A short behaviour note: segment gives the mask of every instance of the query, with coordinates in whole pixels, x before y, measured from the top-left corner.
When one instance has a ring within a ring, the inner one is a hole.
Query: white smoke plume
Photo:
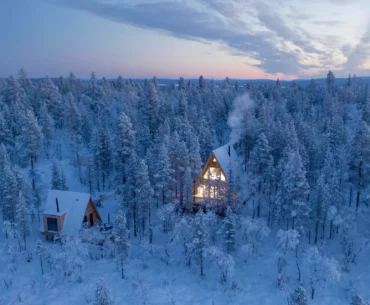
[[[232,144],[236,143],[240,138],[243,132],[243,122],[246,115],[248,111],[251,111],[254,105],[254,101],[250,97],[248,93],[237,97],[233,102],[233,109],[230,113],[228,119],[228,124],[231,129],[230,139],[229,143]]]

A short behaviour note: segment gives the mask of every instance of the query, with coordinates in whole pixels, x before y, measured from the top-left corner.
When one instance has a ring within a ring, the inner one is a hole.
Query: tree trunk
[[[358,189],[356,197],[356,211],[359,207],[360,201],[360,192]]]
[[[296,259],[296,263],[298,274],[298,280],[300,283],[301,279],[301,273],[298,261],[298,259]]]
[[[134,235],[136,238],[137,234],[137,217],[136,212],[137,214],[136,208],[136,204],[135,202],[133,209],[133,216],[134,220],[133,218],[134,226]]]
[[[124,279],[125,279],[124,271],[123,264],[122,262],[121,265],[121,278]]]
[[[331,219],[330,226],[330,234],[329,238],[330,240],[333,239],[333,222]]]
[[[311,287],[311,299],[313,300],[314,299],[315,289],[316,288]]]
[[[349,197],[349,207],[351,207],[352,203],[352,196],[353,190],[351,185]]]
[[[324,240],[325,238],[325,226],[326,218],[324,218],[322,226],[322,238],[320,239]]]
[[[317,220],[316,223],[315,229],[315,233],[314,244],[317,244],[318,238],[319,224],[319,220]]]
[[[40,254],[40,263],[42,275],[44,275],[44,271],[43,266],[42,256]]]
[[[203,256],[201,252],[200,259],[200,266],[201,276],[204,276],[203,263]]]

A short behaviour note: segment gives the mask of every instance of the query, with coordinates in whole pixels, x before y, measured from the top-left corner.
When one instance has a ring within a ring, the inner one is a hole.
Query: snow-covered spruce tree
[[[105,282],[102,278],[99,278],[95,284],[94,291],[95,289],[93,304],[96,305],[114,305],[115,303],[111,294],[111,292],[109,288]]]
[[[287,257],[288,251],[295,251],[299,243],[299,234],[297,230],[290,229],[286,231],[280,229],[277,233],[278,242],[277,240],[277,257],[278,275],[277,286],[284,290],[286,286],[288,281],[287,270],[287,266],[288,262]],[[299,271],[299,278],[300,276],[300,269]]]
[[[9,126],[9,122],[6,122],[3,114],[0,111],[0,143],[5,146],[5,145],[8,146],[14,143],[13,135],[12,134]]]
[[[310,208],[308,203],[309,187],[305,174],[299,152],[288,149],[286,155],[283,159],[282,171],[280,183],[278,187],[278,193],[279,191],[277,206],[277,219],[281,221],[285,219],[287,228],[291,227],[292,229],[296,229],[303,233],[306,230],[309,216]]]
[[[149,179],[148,172],[148,168],[144,160],[139,160],[138,167],[136,172],[137,176],[136,181],[140,181],[140,184],[136,186],[138,187],[135,192],[137,195],[137,209],[138,227],[137,227],[139,234],[140,238],[147,236],[148,238],[148,230],[150,230],[150,235],[152,235],[151,220],[151,212],[154,192],[151,186]]]
[[[200,209],[195,216],[193,222],[193,235],[192,240],[189,246],[191,252],[194,259],[198,262],[200,269],[200,275],[205,275],[204,270],[204,260],[207,248],[208,248],[208,227],[206,221],[206,216],[204,212]]]
[[[246,185],[247,185],[244,196],[247,199],[255,201],[255,209],[253,212],[253,216],[261,217],[261,206],[268,206],[270,202],[270,198],[272,190],[273,168],[273,159],[268,141],[264,133],[261,133],[258,138],[256,144],[251,152],[249,161],[247,166],[246,177]],[[270,210],[271,206],[269,206],[269,216],[272,211]]]
[[[222,231],[225,248],[227,253],[229,254],[235,251],[235,219],[232,211],[229,205],[226,210],[226,214],[225,217],[223,221]]]
[[[305,260],[308,266],[309,270],[309,278],[311,290],[311,299],[314,299],[316,288],[325,289],[326,285],[332,282],[338,281],[341,275],[338,262],[335,259],[326,257],[324,254],[320,253],[318,247],[310,247],[306,252],[305,256]]]
[[[239,230],[243,244],[240,249],[242,255],[246,263],[251,256],[258,254],[260,246],[266,237],[270,234],[270,230],[263,219],[253,219],[249,217],[242,217],[240,220],[240,230]]]
[[[27,245],[26,240],[27,236],[29,236],[31,232],[30,223],[30,218],[29,211],[26,200],[25,199],[22,193],[23,192],[19,192],[18,200],[16,208],[16,221],[20,236],[23,240],[24,251],[25,250],[27,250]]]
[[[361,297],[357,295],[353,295],[355,296],[352,296],[350,305],[369,305],[369,303],[367,302]]]
[[[10,161],[5,147],[3,143],[1,143],[0,146],[0,171],[4,174],[0,175],[0,206],[4,214],[5,194],[5,190],[7,182],[5,175],[6,171],[11,168],[10,167]]]
[[[47,153],[47,157],[48,156],[48,152],[53,136],[54,123],[52,118],[48,111],[47,107],[45,103],[42,103],[40,108],[39,113],[38,121],[43,135],[43,139],[44,149]]]
[[[40,257],[40,261],[41,273],[43,276],[44,274],[43,257],[45,252],[44,246],[41,240],[38,237],[36,244],[36,254]]]
[[[124,265],[127,261],[129,254],[130,245],[129,242],[128,231],[126,222],[126,218],[125,214],[122,209],[118,211],[116,216],[113,235],[114,235],[115,244],[116,252],[116,259],[120,269],[122,279],[126,278],[125,277],[124,270]]]
[[[23,137],[23,141],[25,145],[25,149],[27,152],[31,165],[32,169],[36,160],[37,154],[43,137],[41,129],[34,114],[30,109],[26,113],[25,120],[22,132]]]
[[[184,192],[183,209],[186,211],[191,212],[193,207],[194,201],[193,195],[194,183],[191,175],[191,171],[190,167],[186,167],[185,172],[183,178]]]
[[[363,192],[370,184],[370,128],[366,122],[362,120],[360,127],[356,136],[354,140],[354,145],[352,151],[352,158],[350,164],[350,181],[355,189],[356,191],[356,210],[359,207],[362,200],[361,197]]]
[[[173,172],[173,179],[175,183],[175,187],[174,191],[176,198],[178,198],[180,202],[180,205],[182,205],[184,196],[184,190],[182,182],[183,182],[183,177],[186,168],[189,164],[188,151],[185,142],[181,140],[177,132],[175,132],[170,141],[170,147],[169,154],[172,166]]]
[[[52,164],[52,173],[51,188],[57,190],[68,190],[67,186],[66,185],[66,180],[64,174],[60,169],[56,161],[54,160]]]
[[[120,177],[122,177],[122,182],[125,183],[126,181],[126,176],[125,172],[126,164],[130,156],[135,149],[135,132],[132,125],[130,118],[126,114],[122,112],[118,119],[116,128],[115,149],[116,168]]]
[[[67,123],[69,134],[72,140],[72,144],[76,146],[78,145],[81,134],[82,120],[81,115],[76,105],[75,99],[73,95],[69,92],[66,97],[67,103],[68,103],[67,108],[67,114],[66,112],[67,118]],[[76,149],[77,154],[78,154],[78,150]]]
[[[100,123],[95,132],[94,142],[92,140],[92,149],[94,153],[94,157],[97,168],[101,175],[102,187],[105,188],[107,178],[109,178],[112,167],[112,155],[111,142],[108,129],[106,125],[101,122]]]
[[[18,262],[19,254],[15,249],[15,248],[11,242],[7,242],[6,247],[6,249],[5,254],[6,252],[7,266],[8,270],[12,273],[18,271],[19,266]]]
[[[223,252],[215,246],[214,246],[207,248],[207,254],[210,258],[211,260],[215,261],[215,262],[217,266],[220,271],[220,279],[221,283],[224,283],[231,282],[234,270],[234,267],[235,263],[233,258],[232,255]]]
[[[192,225],[193,221],[193,217],[186,215],[180,215],[175,223],[174,227],[169,236],[169,241],[174,251],[177,251],[178,247],[182,248],[183,259],[186,266],[190,267],[192,262],[191,244],[193,236],[192,232],[193,228]]]
[[[171,192],[171,188],[173,181],[172,175],[174,171],[172,170],[170,160],[168,153],[169,149],[167,139],[162,144],[159,149],[159,153],[157,158],[154,157],[151,161],[156,163],[155,167],[157,172],[154,175],[154,179],[155,183],[154,185],[155,193],[160,203],[164,204],[168,202],[170,198]]]
[[[49,112],[53,118],[57,128],[62,128],[62,97],[58,89],[54,84],[52,80],[47,76],[41,81],[40,88],[40,94],[43,99],[44,99],[49,111]]]
[[[301,286],[293,290],[295,291],[291,293],[290,298],[290,304],[293,305],[308,305],[308,300],[307,298],[305,289]]]
[[[16,217],[16,207],[18,200],[18,187],[16,177],[14,173],[10,167],[6,167],[4,173],[3,173],[5,180],[4,190],[3,215],[3,219],[4,221],[8,221],[12,223],[15,223]]]
[[[68,237],[62,237],[63,251],[57,254],[54,260],[54,267],[57,274],[62,277],[63,281],[74,283],[79,283],[83,281],[84,269],[89,253],[86,245],[79,236]]]

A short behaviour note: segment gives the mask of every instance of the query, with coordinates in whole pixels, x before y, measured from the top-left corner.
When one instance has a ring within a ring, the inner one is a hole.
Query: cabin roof
[[[91,196],[90,194],[84,193],[66,191],[54,190],[50,190],[46,201],[45,208],[43,214],[48,215],[60,216],[66,214],[64,219],[63,226],[63,233],[74,234],[78,232],[81,228],[86,210]],[[44,231],[43,218],[40,225],[40,231]],[[59,213],[57,210],[56,201],[56,197],[58,199]]]
[[[216,158],[221,168],[227,179],[228,179],[229,171],[229,166],[230,162],[231,162],[233,174],[234,177],[239,176],[242,172],[242,163],[233,146],[234,145],[230,145],[226,144],[226,145],[220,147],[214,150],[213,149],[213,154]],[[229,146],[230,148],[230,157],[229,154]]]

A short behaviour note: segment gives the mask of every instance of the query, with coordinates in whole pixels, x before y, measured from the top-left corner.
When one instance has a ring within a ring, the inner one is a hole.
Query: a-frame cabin
[[[199,202],[207,200],[210,202],[216,202],[223,199],[225,194],[228,182],[230,178],[229,176],[231,171],[234,180],[238,180],[242,169],[242,163],[239,159],[237,153],[232,145],[225,145],[212,151],[211,155],[202,170],[198,184],[194,191],[195,201]]]
[[[92,199],[90,194],[56,190],[50,190],[46,202],[40,227],[41,234],[45,235],[48,238],[62,233],[68,235],[77,235],[83,225],[90,227],[102,221],[97,209]]]

